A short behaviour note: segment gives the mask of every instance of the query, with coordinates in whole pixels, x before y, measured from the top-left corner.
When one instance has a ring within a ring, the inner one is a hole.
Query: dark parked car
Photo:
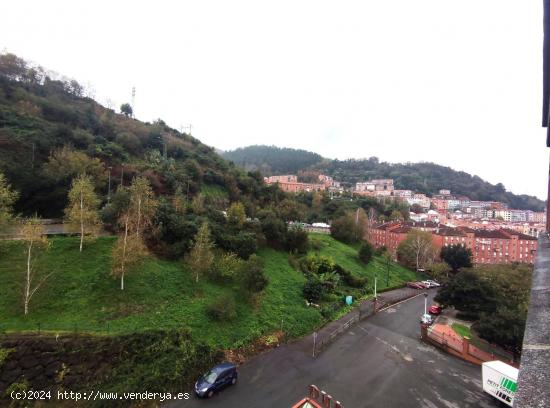
[[[200,377],[195,384],[195,392],[198,397],[203,398],[209,398],[213,396],[215,392],[219,391],[227,386],[235,384],[239,375],[235,364],[228,362],[224,362],[214,367],[207,373]]]

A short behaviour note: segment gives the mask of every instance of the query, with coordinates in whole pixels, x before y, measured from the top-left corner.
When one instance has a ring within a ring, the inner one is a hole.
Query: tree
[[[181,215],[185,213],[187,208],[187,200],[180,186],[178,186],[175,191],[174,195],[172,198],[172,204],[176,213]]]
[[[107,178],[104,164],[97,158],[92,158],[84,153],[75,150],[67,146],[55,151],[49,156],[48,161],[44,166],[44,174],[55,182],[60,182],[67,181],[81,174],[87,174],[91,176],[96,187],[104,187]]]
[[[121,282],[121,290],[124,290],[124,278],[127,271],[140,260],[146,253],[146,249],[141,238],[135,234],[131,234],[131,215],[129,211],[126,211],[120,218],[120,222],[123,227],[123,232],[119,236],[113,248],[112,257],[112,273],[116,276],[120,276]]]
[[[364,264],[368,264],[371,260],[373,256],[374,252],[374,250],[371,244],[367,241],[363,242],[358,252],[358,256],[359,258]]]
[[[210,230],[207,222],[205,220],[200,227],[195,237],[193,246],[187,258],[187,262],[190,268],[195,274],[195,279],[198,284],[199,277],[209,271],[212,266],[214,259],[213,249],[214,245],[210,237]]]
[[[408,233],[406,239],[399,244],[397,251],[398,257],[399,260],[410,267],[413,266],[418,270],[425,267],[429,262],[433,261],[435,253],[435,248],[433,244],[432,237],[430,232],[413,229]]]
[[[391,253],[387,250],[385,250],[382,255],[386,271],[386,287],[389,287],[390,274],[391,266],[393,261]]]
[[[46,275],[37,283],[35,284],[37,271],[34,266],[33,257],[34,251],[40,248],[47,247],[49,243],[46,237],[43,235],[44,231],[43,226],[39,218],[35,217],[24,220],[21,232],[22,240],[25,244],[26,250],[26,270],[25,274],[23,295],[24,307],[24,315],[28,314],[30,301],[33,296],[53,272]]]
[[[482,312],[491,313],[496,310],[495,292],[487,280],[482,278],[478,273],[468,270],[464,270],[453,276],[446,285],[441,288],[435,298],[435,300],[445,306],[452,306],[461,311],[469,317],[474,318],[478,318]]]
[[[444,260],[455,273],[461,268],[467,268],[472,267],[472,259],[473,255],[471,249],[467,248],[461,244],[454,244],[456,245],[445,246],[441,249],[440,256],[442,260]]]
[[[0,231],[2,231],[10,222],[13,218],[12,208],[18,196],[18,193],[12,190],[5,177],[3,173],[0,172]]]
[[[123,103],[120,107],[120,109],[121,113],[128,117],[133,115],[133,111],[132,106],[128,103]]]
[[[403,215],[400,211],[396,210],[392,210],[391,215],[390,213],[389,219],[392,221],[402,221],[404,220],[404,216]]]
[[[261,258],[254,254],[246,261],[242,270],[242,284],[244,289],[250,294],[257,293],[263,291],[267,286],[269,282],[267,278],[264,273],[264,267],[263,262]]]
[[[129,189],[130,195],[129,215],[132,229],[137,237],[139,238],[141,233],[152,226],[156,210],[158,204],[153,191],[148,180],[144,177],[139,176],[134,178]]]
[[[241,229],[246,221],[246,214],[244,206],[241,202],[235,202],[230,205],[227,211],[227,215],[228,223],[232,226],[238,228],[236,229]]]
[[[295,252],[305,254],[308,249],[308,245],[309,237],[307,232],[302,228],[294,226],[288,229],[286,233],[284,246],[287,251]]]
[[[66,219],[70,226],[77,226],[80,234],[80,252],[82,252],[84,236],[87,234],[92,236],[96,235],[98,227],[100,223],[98,212],[100,201],[95,192],[91,177],[83,174],[74,179],[69,194],[69,203],[65,211]]]
[[[331,228],[331,235],[336,239],[346,243],[353,243],[358,242],[364,238],[368,227],[368,218],[364,210],[359,208],[355,211],[346,213],[346,214],[332,221]]]

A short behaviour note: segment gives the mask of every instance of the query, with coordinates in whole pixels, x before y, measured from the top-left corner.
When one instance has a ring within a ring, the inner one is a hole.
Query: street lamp
[[[377,277],[375,274],[374,281],[374,297],[376,300],[377,296]]]
[[[425,292],[424,295],[425,300],[424,305],[425,306],[424,309],[424,314],[427,314],[427,301],[428,293]]]

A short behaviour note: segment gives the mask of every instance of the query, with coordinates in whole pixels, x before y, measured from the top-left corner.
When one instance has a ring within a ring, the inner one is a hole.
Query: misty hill
[[[392,163],[382,162],[374,156],[368,159],[333,160],[325,159],[316,153],[300,150],[270,146],[251,146],[224,153],[224,157],[240,166],[258,169],[265,175],[289,173],[299,174],[300,172],[307,174],[313,171],[324,172],[345,183],[349,186],[361,181],[377,178],[393,178],[397,189],[409,189],[431,195],[437,193],[439,189],[448,188],[455,194],[468,196],[474,200],[490,200],[505,202],[512,208],[544,211],[545,203],[541,200],[533,196],[523,195],[517,195],[507,191],[502,183],[494,185],[476,176],[444,166],[432,163]]]

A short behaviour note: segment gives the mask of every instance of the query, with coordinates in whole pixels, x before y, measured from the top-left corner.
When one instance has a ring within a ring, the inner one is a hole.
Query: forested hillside
[[[383,162],[374,157],[367,159],[334,160],[324,159],[315,153],[299,150],[269,146],[252,146],[237,149],[232,152],[226,152],[224,156],[238,165],[244,167],[252,165],[266,175],[289,173],[298,174],[309,174],[311,170],[326,173],[350,186],[357,182],[375,178],[394,178],[396,189],[410,189],[421,193],[432,194],[437,193],[439,189],[450,189],[455,194],[468,196],[473,200],[501,201],[507,203],[512,208],[544,211],[545,205],[543,201],[533,196],[513,194],[505,189],[504,185],[500,183],[495,185],[485,181],[479,177],[444,166],[432,163],[391,163]]]
[[[281,148],[274,146],[253,145],[243,148],[238,148],[232,151],[227,151],[222,153],[223,157],[241,167],[247,170],[259,170],[263,175],[295,174],[305,168],[318,164],[324,160],[321,155],[301,149]]]
[[[97,189],[107,198],[109,170],[112,194],[119,185],[128,185],[135,174],[145,174],[158,194],[173,194],[179,188],[191,199],[202,191],[205,198],[227,203],[243,195],[251,197],[262,188],[260,178],[247,175],[224,160],[210,148],[191,136],[170,128],[160,119],[152,123],[142,123],[129,115],[118,114],[85,96],[85,89],[75,81],[63,78],[53,80],[50,73],[40,67],[30,65],[13,55],[7,54],[0,59],[0,172],[4,173],[12,187],[19,192],[19,199],[15,205],[15,212],[28,215],[36,212],[43,217],[62,217],[71,180],[77,174],[85,172],[93,176]]]

